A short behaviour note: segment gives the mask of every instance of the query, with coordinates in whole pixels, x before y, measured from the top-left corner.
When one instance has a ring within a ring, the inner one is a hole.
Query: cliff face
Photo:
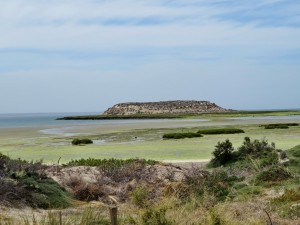
[[[140,102],[142,103],[137,102],[123,103],[117,104],[110,108],[105,111],[102,115],[124,115],[145,114],[192,114],[205,113],[226,112],[230,110],[222,108],[218,106],[214,103],[210,103],[209,101],[162,101],[160,102]]]

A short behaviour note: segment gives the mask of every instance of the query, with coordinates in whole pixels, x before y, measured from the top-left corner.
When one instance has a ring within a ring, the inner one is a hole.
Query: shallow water
[[[93,125],[124,124],[132,124],[148,122],[155,123],[174,121],[174,119],[153,119],[149,120],[143,119],[116,120],[55,120],[58,118],[67,116],[90,115],[97,115],[97,113],[47,113],[37,114],[0,114],[0,128],[10,128],[33,127],[47,127],[51,126],[56,127],[68,126],[81,125]],[[42,132],[51,134],[56,133],[67,133],[64,131],[62,132],[61,129],[47,129]],[[204,122],[209,120],[203,119],[196,119],[192,120],[188,119],[184,121]],[[69,135],[72,136],[72,134]]]

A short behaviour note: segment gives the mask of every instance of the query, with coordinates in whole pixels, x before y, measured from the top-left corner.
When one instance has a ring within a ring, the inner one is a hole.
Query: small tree
[[[219,166],[224,165],[230,161],[233,157],[233,153],[234,149],[231,142],[228,139],[223,142],[218,142],[218,143],[215,147],[215,149],[212,154],[213,154],[214,158],[211,161],[212,166],[216,167]]]

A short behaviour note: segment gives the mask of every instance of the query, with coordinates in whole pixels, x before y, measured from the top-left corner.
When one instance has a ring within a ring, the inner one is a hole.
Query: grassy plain
[[[240,146],[245,136],[249,136],[252,139],[261,139],[265,138],[270,142],[275,142],[277,147],[283,149],[288,149],[300,144],[300,126],[290,127],[289,129],[277,130],[267,130],[259,126],[261,124],[273,123],[300,122],[300,119],[279,119],[274,118],[266,120],[262,119],[252,119],[246,120],[237,118],[232,119],[218,115],[204,115],[202,119],[207,119],[207,121],[188,119],[190,120],[176,119],[177,120],[146,121],[142,123],[127,123],[116,125],[111,125],[79,126],[69,127],[65,132],[54,134],[41,133],[40,131],[47,128],[40,128],[0,129],[0,152],[14,158],[20,158],[28,160],[38,160],[42,159],[47,163],[56,163],[61,156],[61,162],[67,162],[73,159],[86,158],[90,157],[97,158],[141,158],[159,160],[207,160],[211,158],[211,153],[217,143],[226,139],[230,139],[235,147]],[[207,129],[209,128],[234,128],[243,129],[246,133],[238,134],[210,135],[204,135],[204,137],[188,139],[174,140],[162,140],[163,133],[182,132],[196,132],[200,129]],[[95,143],[91,145],[72,146],[71,142],[75,137],[86,138],[91,138]],[[292,115],[288,112],[272,112],[272,116],[281,116]],[[64,128],[48,128],[46,129],[66,129]],[[69,136],[71,132],[74,136]]]

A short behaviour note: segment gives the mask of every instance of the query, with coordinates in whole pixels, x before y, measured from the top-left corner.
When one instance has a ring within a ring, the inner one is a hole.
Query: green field
[[[78,135],[78,137],[91,138],[95,143],[91,145],[73,146],[70,144],[74,137],[65,137],[58,135],[43,135],[37,132],[27,133],[23,138],[21,134],[0,137],[0,152],[14,158],[20,158],[28,160],[38,160],[43,159],[44,162],[51,163],[56,163],[61,156],[60,162],[67,162],[73,159],[86,158],[90,157],[97,158],[141,158],[159,160],[191,160],[210,159],[214,147],[218,142],[229,138],[236,147],[240,146],[245,136],[249,136],[252,139],[261,139],[265,138],[270,142],[275,142],[277,147],[281,149],[287,149],[300,144],[300,126],[291,127],[288,129],[267,130],[259,126],[261,121],[256,124],[247,124],[243,121],[240,122],[218,119],[213,122],[209,122],[202,126],[191,126],[192,121],[185,127],[155,128],[143,128],[141,124],[140,129],[130,128],[122,129],[122,127],[115,128],[108,130],[94,129],[90,134],[82,135]],[[198,138],[174,140],[162,140],[163,133],[178,132],[196,132],[200,129],[207,129],[209,128],[234,128],[243,129],[246,133],[238,134],[208,135]],[[219,125],[223,122],[228,125]],[[85,131],[90,131],[87,126]],[[169,122],[171,127],[173,122]]]

